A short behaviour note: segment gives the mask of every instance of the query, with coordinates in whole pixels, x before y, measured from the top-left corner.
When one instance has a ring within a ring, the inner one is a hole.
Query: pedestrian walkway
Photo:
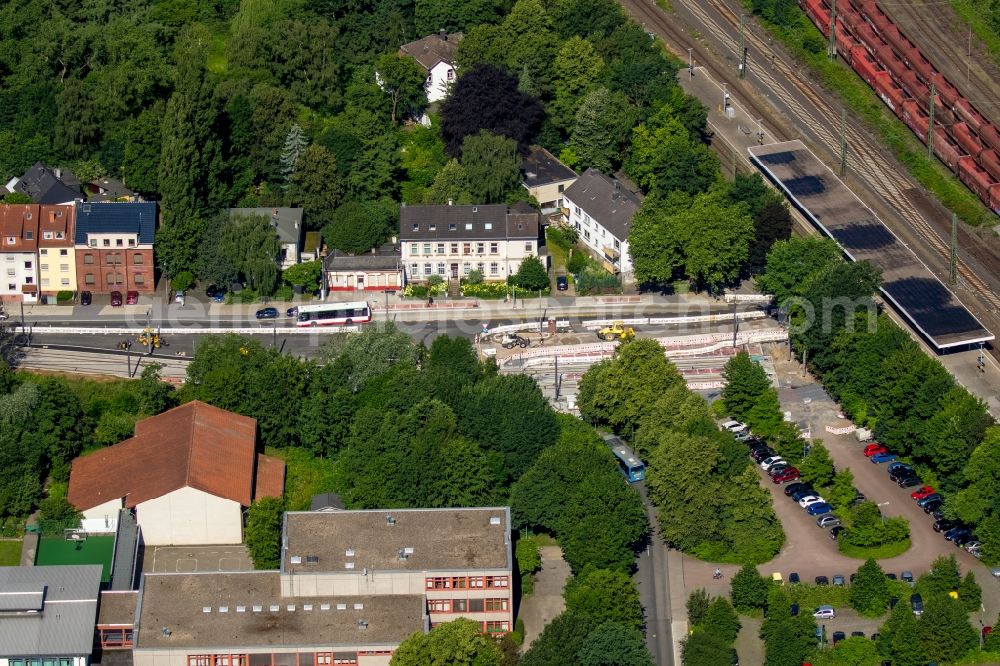
[[[570,575],[570,568],[563,558],[561,550],[556,546],[540,547],[541,569],[534,577],[534,592],[522,600],[518,615],[524,625],[524,640],[522,650],[527,650],[549,622],[562,613],[565,608],[565,602],[562,594],[564,586]]]

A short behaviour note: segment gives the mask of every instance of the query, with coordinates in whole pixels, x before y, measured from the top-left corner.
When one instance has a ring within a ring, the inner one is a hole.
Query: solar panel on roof
[[[783,151],[781,152],[769,153],[758,156],[759,160],[767,164],[787,164],[796,160],[794,151]]]
[[[794,196],[799,197],[814,196],[822,193],[826,190],[826,186],[822,178],[812,175],[790,179],[785,182],[785,186]]]

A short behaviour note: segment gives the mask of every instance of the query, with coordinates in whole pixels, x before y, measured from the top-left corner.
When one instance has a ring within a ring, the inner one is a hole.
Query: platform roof
[[[922,262],[878,218],[850,189],[799,140],[749,147],[750,158],[789,198],[796,207],[819,229],[838,243],[845,254],[854,261],[867,260],[882,272],[882,294],[937,351],[993,340],[994,336]]]

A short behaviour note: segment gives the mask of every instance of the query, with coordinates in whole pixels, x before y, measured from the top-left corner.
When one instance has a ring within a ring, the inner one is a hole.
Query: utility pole
[[[934,140],[934,125],[935,103],[936,89],[933,74],[930,86],[929,105],[929,124],[927,142],[928,157],[933,157]]]
[[[764,141],[764,134],[762,126],[762,119],[759,118],[757,121],[757,132],[758,144],[762,145]]]
[[[831,0],[831,8],[829,28],[828,32],[829,36],[828,49],[828,57],[832,59],[836,58],[836,39],[835,35],[836,31],[836,0]]]
[[[950,283],[954,286],[957,282],[957,217],[956,213],[952,212],[951,219],[950,257],[950,268],[949,277]]]
[[[558,402],[560,395],[560,380],[558,364],[558,353],[554,357],[555,379],[555,401]]]
[[[739,34],[739,49],[738,53],[740,60],[738,74],[740,79],[745,78],[747,54],[747,49],[745,45],[745,37],[744,33],[745,25],[745,14],[741,13],[740,17]]]
[[[738,318],[737,314],[738,302],[734,300],[733,321],[734,330],[733,333],[733,348],[735,352],[737,346],[738,324]]]
[[[694,74],[693,67],[693,48],[688,48],[688,53],[689,57],[688,62],[688,66],[689,78],[693,78]]]
[[[842,108],[841,113],[840,151],[840,169],[839,176],[844,177],[846,173],[847,163],[846,121],[846,108]]]

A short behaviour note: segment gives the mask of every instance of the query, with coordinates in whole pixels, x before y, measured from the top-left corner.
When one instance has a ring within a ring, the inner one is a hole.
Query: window
[[[61,278],[60,283],[61,281],[61,285],[65,286],[69,286],[70,282],[69,278]]]
[[[507,611],[509,600],[506,598],[487,598],[485,601],[485,611]]]
[[[114,260],[114,256],[116,255],[111,254],[107,254],[106,257],[106,263],[107,265],[111,265],[115,263]]]
[[[486,576],[486,588],[508,588],[508,576]]]
[[[16,240],[14,236],[8,236],[7,239],[7,244],[11,245],[15,244]]]
[[[433,612],[444,613],[451,612],[451,600],[447,599],[428,599],[428,611]]]
[[[97,247],[97,240],[95,239],[90,239],[90,241],[89,243],[91,247]]]
[[[135,253],[133,256],[133,265],[142,265],[144,262],[143,254],[139,253]]]
[[[110,247],[111,245],[110,239],[103,239],[103,246],[106,247]]]
[[[481,275],[484,271],[485,266],[483,262],[479,262],[476,264],[477,268]]]
[[[89,253],[88,253],[84,255],[84,264],[94,264],[94,255]]]
[[[450,254],[458,254],[458,247],[459,247],[458,243],[451,243],[450,246]]]
[[[584,230],[584,235],[585,239],[589,240],[591,236],[589,230]]]
[[[47,271],[48,269],[48,264],[40,264],[39,267],[41,271]]]
[[[491,243],[490,244],[490,254],[494,255],[499,253],[499,244],[495,242]]]
[[[490,274],[493,275],[497,275],[499,271],[499,268],[498,263],[494,262],[493,261],[490,265]]]
[[[53,239],[53,233],[51,232],[43,232],[43,239],[49,240]]]
[[[463,273],[468,276],[471,272],[471,265],[468,263],[464,263],[463,266]]]
[[[467,255],[471,254],[472,250],[472,244],[470,243],[464,243],[463,246],[463,255]]]
[[[454,80],[454,70],[450,69],[446,71],[446,77],[448,81],[450,81]]]
[[[429,263],[425,263],[424,266],[424,274],[429,276],[432,272],[432,265]]]
[[[134,275],[134,281],[136,285],[144,284],[145,279],[143,273],[138,273]]]
[[[436,224],[432,223],[429,226],[429,231],[436,231]]]
[[[455,231],[457,227],[458,226],[454,223],[449,223],[448,227],[449,229],[449,231]]]
[[[445,244],[443,243],[438,243],[436,246],[436,253],[439,254],[444,254],[445,252]]]
[[[84,279],[85,284],[90,285],[96,284],[95,283],[95,278],[93,274],[88,272],[85,276],[85,281]]]
[[[13,267],[8,267],[7,270],[7,276],[12,277],[16,275],[16,269]]]
[[[437,264],[437,273],[442,276],[445,275],[445,263],[441,262]]]
[[[120,238],[118,239],[116,239],[116,246],[118,247],[122,247],[124,244],[124,240]]]
[[[452,599],[452,612],[458,613],[467,612],[468,608],[468,604],[466,599]]]
[[[33,262],[29,261],[25,261],[24,264],[24,268],[31,270],[33,266]]]
[[[411,255],[418,255],[419,253],[419,244],[415,243],[411,243],[410,247],[410,251]]]
[[[34,277],[30,276],[26,277],[25,278],[25,284],[34,284]]]
[[[14,283],[8,283],[8,290],[11,291],[15,291],[17,287],[18,286]]]
[[[425,584],[427,589],[468,589],[470,579],[465,577],[434,577],[425,579]],[[470,580],[476,580],[474,578]]]
[[[129,238],[128,241],[128,245],[129,247],[133,247],[137,244],[136,243],[135,239],[131,238]]]
[[[468,230],[472,230],[473,225],[471,224],[473,223],[466,223],[465,225],[465,229]]]
[[[63,239],[64,237],[64,233],[60,231],[59,231],[55,233],[56,239]]]
[[[49,286],[49,279],[47,278],[42,278],[41,282],[41,286],[45,287]]]
[[[423,246],[423,254],[428,255],[432,254],[432,247],[430,243],[424,243]]]
[[[564,184],[559,184],[558,187],[558,193],[560,193],[560,194],[564,192],[565,186]]]
[[[574,214],[576,217],[580,217],[581,213],[581,209],[577,206],[575,206],[574,209]]]
[[[484,223],[484,228],[487,230],[492,230],[493,226],[492,223]]]
[[[490,634],[501,633],[509,632],[509,622],[505,621],[487,621],[485,624],[485,631]]]
[[[68,272],[69,270],[69,264],[60,264],[60,272]]]
[[[25,240],[33,240],[34,236],[33,231],[27,230],[24,231],[24,236]]]
[[[419,272],[419,265],[416,263],[411,263],[410,266],[410,274],[413,275],[417,275]]]
[[[60,249],[59,254],[61,256],[68,256],[68,250],[66,249]]]
[[[107,284],[112,285],[115,283],[115,277],[113,273],[109,273],[106,277]]]
[[[484,600],[480,598],[478,599],[468,599],[468,612],[477,613],[484,611]]]
[[[525,252],[529,252],[529,253],[533,251],[533,242],[529,241],[525,243]]]
[[[39,254],[42,256],[46,256],[47,254],[47,249],[46,249],[42,248],[44,249],[39,249]]]
[[[614,240],[614,248],[616,249],[620,249],[621,244],[619,240],[615,239],[617,240]]]
[[[485,244],[481,242],[476,244],[476,252],[481,255],[485,253]]]

